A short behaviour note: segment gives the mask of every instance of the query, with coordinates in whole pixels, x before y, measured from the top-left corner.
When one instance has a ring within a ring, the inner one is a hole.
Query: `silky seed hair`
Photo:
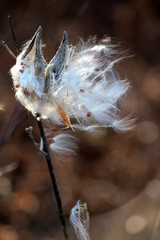
[[[89,214],[87,208],[87,204],[82,202],[83,201],[78,200],[76,205],[71,209],[70,217],[70,221],[72,225],[73,226],[78,240],[90,240],[89,233]]]
[[[25,47],[16,59],[16,63],[10,71],[13,79],[13,83],[17,100],[29,111],[35,116],[37,113],[41,115],[41,118],[49,122],[51,126],[58,126],[58,128],[67,128],[71,130],[66,135],[61,131],[59,136],[54,137],[51,145],[51,149],[56,152],[67,152],[67,148],[69,153],[73,151],[74,141],[75,139],[71,136],[73,131],[88,131],[94,134],[105,132],[105,129],[112,128],[116,131],[120,132],[124,132],[131,129],[134,121],[129,116],[121,117],[121,112],[119,105],[123,108],[123,100],[131,86],[127,80],[120,79],[118,72],[116,70],[116,64],[120,62],[123,58],[112,44],[109,38],[105,38],[97,43],[96,38],[91,38],[85,43],[82,39],[77,46],[72,46],[68,44],[68,39],[66,31],[64,31],[63,37],[58,51],[47,65],[42,53],[42,46],[41,42],[42,30],[40,26],[29,43]],[[71,142],[67,145],[62,138],[67,139]],[[60,144],[61,139],[61,147],[57,148],[57,140]]]

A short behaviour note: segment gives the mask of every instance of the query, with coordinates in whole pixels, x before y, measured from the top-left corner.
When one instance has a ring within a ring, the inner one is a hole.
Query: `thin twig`
[[[72,22],[67,32],[68,32],[68,36],[69,35],[72,33],[80,19],[85,13],[88,7],[89,3],[89,1],[87,0],[85,0],[80,7],[79,11],[78,11],[76,19]]]
[[[23,108],[19,107],[19,105],[16,105],[11,112],[5,119],[5,120],[0,129],[0,147],[1,147],[8,141],[12,134],[19,125],[27,119],[27,114],[25,113]]]
[[[66,240],[69,240],[68,234],[67,232],[66,223],[64,215],[63,210],[61,199],[59,191],[58,186],[57,180],[55,175],[53,166],[50,155],[47,142],[46,139],[43,126],[42,121],[39,114],[37,114],[37,121],[41,137],[43,140],[43,148],[46,155],[45,155],[49,171],[53,187],[53,188],[55,195],[58,207],[60,220],[63,228],[63,232]]]
[[[19,54],[19,50],[18,46],[15,35],[12,24],[11,18],[12,17],[8,16],[8,20],[9,22],[12,35],[12,36],[14,43],[17,54]]]
[[[155,223],[153,231],[151,238],[151,240],[158,240],[160,236],[160,210],[157,214]]]
[[[1,41],[2,46],[4,46],[9,54],[15,59],[16,59],[16,56],[15,55],[8,46],[4,40]]]
[[[2,177],[2,176],[15,170],[18,168],[18,163],[16,162],[14,162],[1,168],[0,169],[0,177]]]
[[[33,127],[31,126],[27,127],[29,128],[25,128],[25,130],[28,134],[32,141],[34,145],[39,152],[44,155],[47,155],[45,152],[40,149],[40,144],[37,143],[34,138],[32,133]]]

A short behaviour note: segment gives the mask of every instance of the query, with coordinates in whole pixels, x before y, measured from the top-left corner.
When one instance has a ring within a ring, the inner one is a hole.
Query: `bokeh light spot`
[[[153,180],[151,181],[150,181],[146,187],[145,191],[148,196],[153,199],[160,197],[160,181],[158,180]]]
[[[13,200],[14,206],[18,209],[16,210],[21,210],[27,213],[33,213],[37,211],[39,207],[39,202],[38,200],[32,193],[24,191],[19,191],[21,192],[14,193],[13,196]]]
[[[18,234],[17,233],[13,227],[9,225],[0,225],[0,239],[3,240],[19,240]]]
[[[158,126],[154,123],[150,121],[145,121],[143,122],[139,125],[139,126],[137,130],[137,135],[139,140],[144,143],[148,144],[152,143],[158,139],[159,135],[159,131]]]
[[[144,218],[140,216],[135,216],[137,215],[133,216],[127,219],[129,220],[126,221],[125,228],[126,232],[130,234],[135,234],[139,233],[144,230],[145,226],[146,226],[146,222]]]
[[[11,180],[10,182],[9,178],[5,177],[0,177],[0,194],[2,197],[6,196],[10,194],[12,189]]]

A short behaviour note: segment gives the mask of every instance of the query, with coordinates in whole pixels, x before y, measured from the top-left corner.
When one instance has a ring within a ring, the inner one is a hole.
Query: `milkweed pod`
[[[64,31],[63,37],[59,48],[55,55],[51,60],[48,65],[46,69],[46,91],[48,91],[49,90],[52,85],[53,87],[53,82],[59,78],[63,71],[65,67],[67,58],[68,46],[68,40],[67,33],[68,32]]]
[[[79,240],[90,240],[89,233],[89,214],[87,208],[87,204],[82,202],[83,201],[78,200],[76,205],[71,209],[70,220],[73,226],[78,239]]]

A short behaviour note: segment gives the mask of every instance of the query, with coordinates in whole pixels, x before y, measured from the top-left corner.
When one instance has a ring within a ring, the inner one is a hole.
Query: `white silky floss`
[[[70,221],[72,225],[74,228],[76,235],[78,239],[79,240],[90,240],[89,231],[89,214],[87,208],[87,204],[82,202],[79,200],[78,200],[76,205],[71,209],[70,217]]]
[[[126,117],[121,119],[120,114],[120,110],[117,105],[120,103],[123,104],[123,98],[129,88],[129,83],[125,80],[120,80],[118,73],[114,70],[114,65],[120,61],[122,57],[116,58],[117,53],[110,43],[109,38],[103,39],[100,43],[96,44],[94,38],[85,43],[83,41],[76,47],[68,45],[67,33],[65,31],[59,48],[56,54],[51,61],[47,64],[44,59],[41,49],[42,48],[41,41],[42,29],[40,26],[31,40],[24,48],[18,57],[15,64],[10,71],[12,76],[16,97],[20,103],[34,115],[39,112],[42,119],[46,119],[54,126],[66,127],[72,130],[88,131],[93,133],[97,133],[99,128],[106,128],[111,127],[116,131],[127,131],[131,128],[133,121]],[[51,149],[56,152],[62,152],[64,147],[65,152],[72,152],[71,144],[64,146],[64,139],[56,136],[51,145]],[[66,138],[72,142],[74,139],[67,133]]]

